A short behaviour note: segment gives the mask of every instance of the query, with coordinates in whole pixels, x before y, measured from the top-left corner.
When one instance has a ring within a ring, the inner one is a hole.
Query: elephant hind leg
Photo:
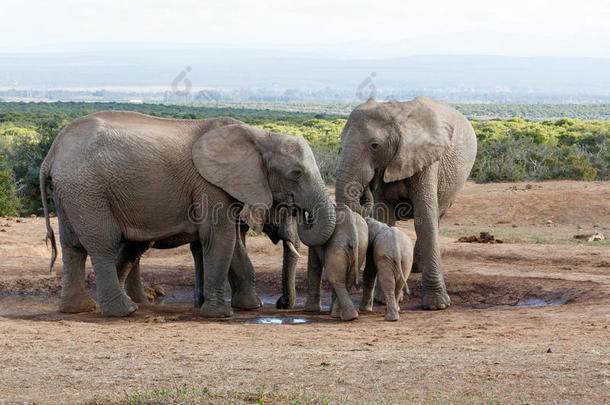
[[[341,311],[341,319],[345,321],[353,320],[358,318],[358,313],[355,308],[348,290],[350,286],[346,285],[346,281],[349,270],[349,261],[345,254],[338,253],[328,254],[328,251],[325,260],[329,283],[330,283],[336,295],[336,300]]]
[[[85,288],[85,264],[87,256],[87,252],[82,248],[62,244],[62,257],[63,263],[62,284],[59,303],[59,312],[70,313],[88,312],[96,308],[95,302],[87,295]]]
[[[397,267],[397,263],[391,258],[382,256],[377,258],[378,276],[378,282],[380,289],[386,300],[386,307],[385,320],[390,321],[395,321],[399,319],[399,308],[397,299],[402,287],[402,283],[397,281],[398,275],[395,273],[402,270]]]
[[[91,223],[86,226],[96,232],[84,232],[85,236],[80,239],[90,255],[94,269],[96,280],[96,286],[99,304],[102,316],[127,316],[134,312],[138,309],[137,305],[129,298],[121,287],[117,273],[116,260],[122,235],[119,226],[109,210],[105,212],[97,212],[96,223]]]
[[[87,256],[87,251],[80,244],[69,228],[67,224],[65,215],[58,200],[55,199],[56,210],[58,217],[63,266],[62,275],[62,283],[59,304],[59,308],[60,312],[71,313],[85,312],[94,310],[96,306],[94,301],[88,296],[85,287],[85,264]]]

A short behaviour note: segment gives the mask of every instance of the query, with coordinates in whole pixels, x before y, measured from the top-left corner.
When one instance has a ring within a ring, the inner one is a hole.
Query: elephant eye
[[[290,178],[294,180],[298,180],[302,175],[302,171],[298,169],[294,169],[289,172]]]
[[[373,151],[377,150],[378,149],[380,145],[377,143],[372,143],[370,146]]]

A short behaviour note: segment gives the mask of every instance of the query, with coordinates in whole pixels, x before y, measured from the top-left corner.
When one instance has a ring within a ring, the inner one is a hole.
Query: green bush
[[[2,156],[0,154],[0,216],[16,216],[20,207],[20,202],[16,194],[10,175],[5,169]]]
[[[341,152],[340,134],[346,121],[345,114],[352,106],[339,114],[321,113],[319,108],[308,112],[268,110],[249,105],[240,107],[224,105],[217,106],[152,104],[92,103],[0,103],[0,156],[5,162],[0,172],[1,188],[0,205],[11,207],[9,212],[14,213],[18,210],[23,214],[41,214],[41,206],[38,175],[40,166],[54,138],[65,124],[73,119],[100,110],[131,110],[162,117],[185,118],[203,118],[230,116],[252,125],[272,131],[301,136],[311,145],[323,179],[330,184],[334,183]],[[466,113],[482,116],[500,116],[509,118],[471,121],[478,139],[478,153],[471,175],[476,182],[560,179],[591,180],[610,180],[610,121],[583,121],[571,118],[556,118],[564,116],[609,119],[607,105],[584,106],[580,105],[559,106],[547,105],[459,105],[458,108]],[[513,117],[519,110],[524,117],[544,119],[544,121],[531,121]]]
[[[13,177],[17,180],[16,184],[17,188],[17,195],[21,203],[22,211],[25,214],[31,214],[42,215],[42,209],[39,184],[39,173],[40,167],[50,147],[54,138],[58,134],[65,123],[62,119],[53,119],[41,122],[36,126],[35,136],[31,136],[17,137],[10,142],[10,146],[6,148],[2,151],[6,158],[8,168],[12,171]]]

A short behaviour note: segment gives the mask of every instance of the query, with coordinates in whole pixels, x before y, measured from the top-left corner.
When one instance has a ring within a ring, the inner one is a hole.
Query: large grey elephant
[[[342,132],[342,156],[336,179],[336,203],[344,203],[362,215],[373,217],[389,225],[394,225],[396,221],[413,218],[417,237],[415,245],[415,261],[422,271],[422,301],[424,309],[443,309],[451,305],[443,278],[439,242],[439,220],[449,208],[468,177],[476,156],[476,138],[473,128],[464,116],[448,105],[425,97],[419,97],[407,102],[394,101],[381,103],[372,98],[352,111]]]
[[[201,120],[169,120],[128,112],[100,112],[72,121],[55,139],[41,167],[40,183],[48,236],[54,246],[54,235],[48,219],[47,180],[51,180],[59,224],[64,267],[60,300],[60,311],[77,312],[91,309],[92,303],[85,292],[84,267],[86,256],[90,255],[94,267],[99,305],[103,316],[127,316],[138,308],[120,286],[115,262],[121,242],[154,242],[177,245],[199,240],[202,246],[205,284],[200,315],[207,317],[232,316],[232,309],[224,300],[225,283],[236,246],[239,216],[255,230],[261,230],[265,211],[274,204],[288,204],[308,219],[298,224],[299,239],[309,247],[324,244],[334,230],[335,212],[310,148],[302,138],[264,131],[228,118]],[[261,303],[254,290],[254,277],[245,276],[252,282],[242,284],[240,293],[233,296],[233,305],[239,308],[254,308]]]
[[[296,268],[300,254],[298,250],[300,246],[297,229],[297,219],[292,215],[290,207],[282,205],[274,207],[267,211],[263,227],[263,231],[275,245],[281,240],[283,245],[282,286],[282,294],[276,302],[276,309],[290,309],[294,307],[296,296],[295,284]],[[117,269],[120,285],[124,285],[127,293],[132,300],[137,303],[143,303],[148,302],[140,274],[140,256],[150,247],[157,249],[168,249],[176,246],[158,243],[143,243],[123,242],[119,250],[119,255],[117,259]],[[246,235],[249,229],[247,224],[241,223],[239,227],[240,238],[236,241],[236,247],[230,267],[228,276],[233,296],[238,295],[241,285],[249,285],[250,279],[242,280],[243,276],[252,276],[254,272],[250,260],[244,255],[246,243]],[[203,288],[203,254],[200,241],[190,242],[190,248],[194,261],[195,272],[194,293],[194,305],[198,308],[204,303]]]

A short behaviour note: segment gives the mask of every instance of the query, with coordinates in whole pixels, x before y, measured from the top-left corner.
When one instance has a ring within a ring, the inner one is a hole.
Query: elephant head
[[[390,183],[408,178],[440,159],[450,143],[452,131],[450,127],[428,103],[423,103],[420,98],[407,102],[393,101],[380,104],[372,98],[352,111],[341,134],[343,150],[336,181],[336,198],[338,203],[344,203],[363,216],[369,216],[373,206],[373,192],[380,182]]]
[[[297,229],[300,240],[308,246],[316,246],[324,244],[332,235],[335,224],[335,211],[309,145],[300,137],[269,132],[243,124],[234,124],[210,130],[202,135],[193,145],[192,158],[197,171],[209,182],[218,187],[243,204],[240,216],[256,231],[261,231],[270,208],[274,205],[283,205],[289,208],[290,213],[300,213]]]

